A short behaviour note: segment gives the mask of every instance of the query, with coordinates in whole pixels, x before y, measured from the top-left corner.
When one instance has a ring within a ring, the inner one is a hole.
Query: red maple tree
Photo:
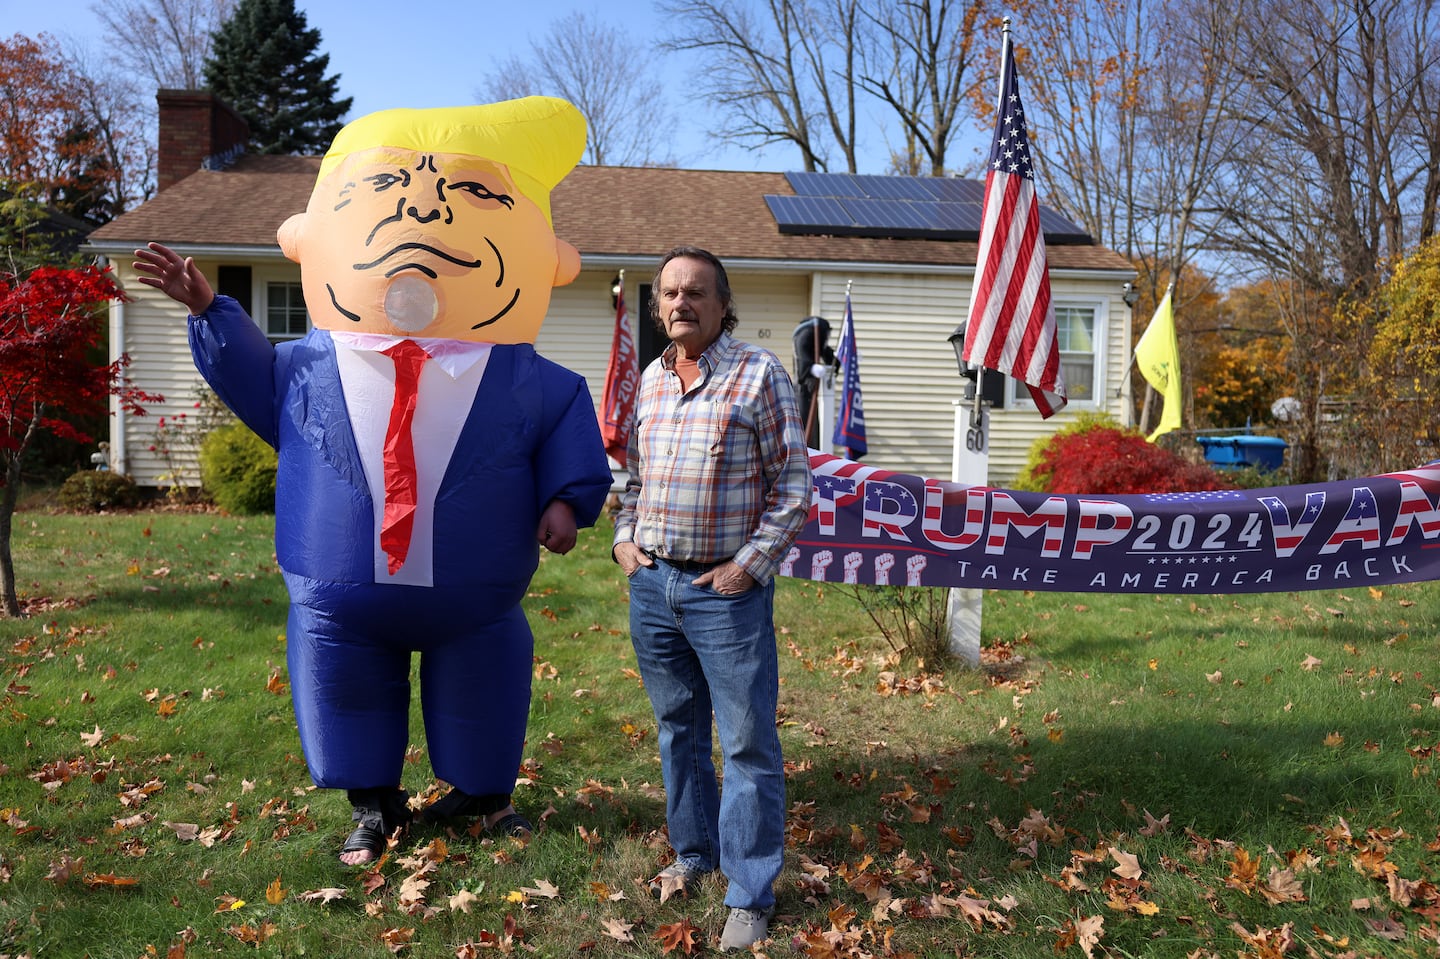
[[[42,432],[85,443],[91,439],[64,416],[103,408],[108,397],[115,396],[127,412],[144,415],[140,403],[160,401],[161,397],[135,389],[125,377],[128,355],[106,364],[96,358],[104,344],[104,320],[99,306],[125,297],[108,269],[41,266],[27,272],[0,272],[0,468],[0,606],[8,617],[21,615],[16,593],[11,542],[13,514],[18,501],[23,460],[28,449]]]
[[[1080,432],[1055,434],[1041,452],[1035,472],[1049,477],[1047,492],[1074,494],[1120,494],[1161,493],[1234,489],[1234,484],[1207,466],[1191,463],[1174,453],[1147,441],[1136,429],[1095,428]]]

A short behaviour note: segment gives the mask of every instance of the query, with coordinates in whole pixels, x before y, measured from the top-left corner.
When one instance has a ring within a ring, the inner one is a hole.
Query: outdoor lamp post
[[[1131,375],[1134,365],[1133,350],[1131,360],[1127,366],[1125,374],[1116,390],[1116,398],[1123,401],[1122,426],[1132,426],[1134,414],[1134,404],[1131,392]],[[1139,290],[1133,282],[1127,281],[1122,286],[1122,300],[1127,307],[1125,342],[1131,342],[1134,320],[1134,308],[1139,298]]]
[[[964,399],[955,401],[952,456],[952,482],[978,486],[988,485],[989,406],[979,392],[982,382],[980,368],[967,362],[963,357],[966,324],[961,323],[947,338],[953,349],[959,374],[964,382]],[[950,588],[947,600],[947,645],[952,654],[972,665],[978,665],[981,633],[983,591],[977,588]],[[1004,385],[996,375],[988,379]]]
[[[976,385],[977,373],[963,357],[966,324],[962,323],[947,338],[953,349],[960,376],[966,380],[965,385],[964,400],[969,401],[974,400]]]

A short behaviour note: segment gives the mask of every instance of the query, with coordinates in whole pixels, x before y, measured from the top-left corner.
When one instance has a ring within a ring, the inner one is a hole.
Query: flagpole
[[[830,366],[827,376],[827,387],[824,391],[825,402],[822,408],[822,417],[820,438],[823,449],[827,452],[834,453],[836,449],[833,434],[842,411],[842,407],[836,394],[837,385],[843,386],[843,374],[836,362]],[[847,279],[845,296],[847,305],[849,303],[854,279]],[[847,446],[844,451],[845,458],[851,458],[851,449]],[[842,339],[844,331],[844,320],[842,315],[841,334]]]
[[[1007,16],[1002,19],[1002,56],[998,81],[996,105],[997,115],[1004,107],[1004,79],[1010,53],[1010,45],[1009,41],[1011,18]],[[975,394],[970,419],[971,430],[981,429],[983,414],[982,407],[984,391],[983,384],[985,373],[984,363],[975,363]],[[977,265],[976,276],[974,282],[979,282],[979,270]]]
[[[597,412],[601,435],[607,455],[621,469],[625,468],[635,397],[638,390],[639,372],[636,360],[635,344],[624,296],[625,270],[618,270],[612,288],[612,304],[614,311],[612,340],[602,396]]]

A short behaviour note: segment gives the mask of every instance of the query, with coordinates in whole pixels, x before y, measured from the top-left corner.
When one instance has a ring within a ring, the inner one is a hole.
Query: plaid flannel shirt
[[[716,562],[732,559],[761,585],[768,582],[806,521],[812,496],[808,454],[793,385],[784,366],[773,353],[723,334],[699,357],[700,377],[686,394],[674,369],[674,345],[643,372],[628,452],[630,473],[616,521],[615,543],[630,542],[660,557],[677,561]]]

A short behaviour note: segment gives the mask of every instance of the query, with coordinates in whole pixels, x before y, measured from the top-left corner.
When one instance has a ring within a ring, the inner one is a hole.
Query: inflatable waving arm
[[[231,297],[215,296],[212,287],[190,257],[183,258],[163,244],[153,242],[135,252],[135,267],[141,283],[155,288],[185,306],[190,315],[188,335],[194,361],[202,376],[228,408],[261,438],[274,448],[276,441],[274,385],[274,348],[259,327]]]

